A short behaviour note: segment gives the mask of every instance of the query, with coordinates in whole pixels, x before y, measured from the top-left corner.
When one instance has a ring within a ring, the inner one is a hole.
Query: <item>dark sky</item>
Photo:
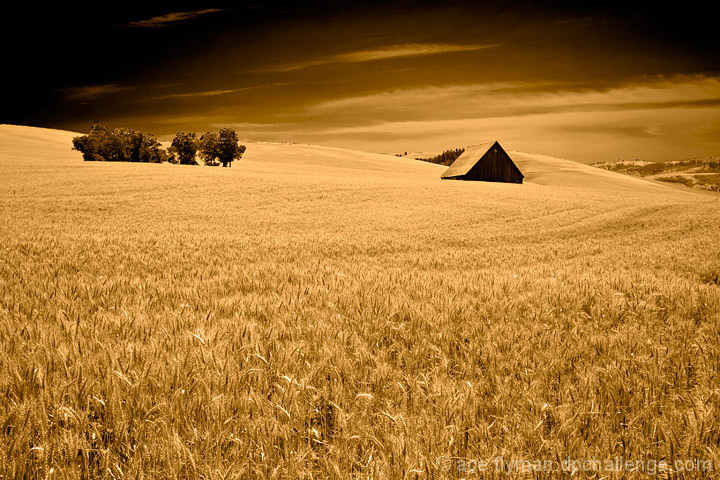
[[[720,153],[720,51],[713,14],[686,2],[683,8],[641,4],[604,3],[600,6],[550,2],[236,2],[231,6],[175,3],[172,7],[123,5],[80,7],[21,5],[3,13],[4,96],[0,122],[86,131],[93,121],[145,130],[167,139],[179,130],[202,132],[231,124],[245,140],[298,141],[390,152],[439,150],[497,139],[512,148],[563,156],[583,161],[640,158],[659,160]]]

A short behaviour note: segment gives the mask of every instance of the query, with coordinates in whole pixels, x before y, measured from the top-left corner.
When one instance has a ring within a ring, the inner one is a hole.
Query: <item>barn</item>
[[[523,183],[524,176],[509,156],[497,141],[468,147],[450,166],[442,175],[442,179],[485,181],[513,183]]]

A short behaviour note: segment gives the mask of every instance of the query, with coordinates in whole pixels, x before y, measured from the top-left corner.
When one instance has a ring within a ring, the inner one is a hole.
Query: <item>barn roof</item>
[[[488,151],[496,142],[488,142],[481,144],[467,147],[463,153],[458,157],[442,175],[441,178],[449,178],[466,175],[472,168]]]

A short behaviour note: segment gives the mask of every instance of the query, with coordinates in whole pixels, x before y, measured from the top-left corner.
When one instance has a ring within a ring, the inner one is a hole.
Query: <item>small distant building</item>
[[[442,175],[442,179],[500,182],[522,184],[524,176],[509,156],[497,141],[468,147],[449,167]]]

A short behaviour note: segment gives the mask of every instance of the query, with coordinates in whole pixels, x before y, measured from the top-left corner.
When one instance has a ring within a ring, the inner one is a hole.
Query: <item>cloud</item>
[[[183,98],[204,97],[208,97],[217,96],[241,92],[255,88],[256,87],[249,87],[245,88],[235,89],[217,90],[201,91],[197,92],[181,93],[170,94],[156,97],[152,98],[155,100],[174,99]]]
[[[285,132],[299,126],[293,124],[273,123],[232,122],[229,122],[218,122],[210,123],[209,126],[213,128],[218,128],[229,127],[237,130],[243,133],[243,135],[254,134],[262,134],[267,133],[276,134],[278,131]]]
[[[104,84],[100,85],[95,85],[74,87],[58,90],[66,100],[79,101],[86,101],[95,100],[99,98],[114,94],[121,92],[133,90],[135,87],[116,84]]]
[[[424,43],[412,43],[395,45],[374,49],[370,49],[328,56],[320,59],[274,66],[264,70],[270,72],[288,72],[316,66],[338,63],[359,63],[379,60],[446,53],[467,52],[499,47],[499,44],[464,45],[454,44]]]
[[[204,9],[200,10],[179,12],[172,12],[165,15],[152,17],[148,19],[118,25],[121,27],[138,28],[158,28],[165,27],[173,23],[191,20],[200,16],[223,11],[223,9]]]
[[[557,90],[558,84],[508,83],[493,83],[408,89],[339,99],[322,102],[308,108],[306,114],[313,116],[325,115],[337,118],[370,118],[392,120],[458,119],[515,116],[545,113],[572,112],[594,112],[614,110],[646,110],[676,108],[716,107],[720,101],[720,77],[680,76],[669,79],[660,78],[608,88],[571,87]]]
[[[176,93],[163,95],[150,98],[150,100],[163,100],[172,99],[195,98],[212,97],[244,92],[264,88],[285,86],[294,84],[294,82],[277,82],[273,83],[249,86],[240,88],[230,89],[204,90],[205,91],[188,92]]]

